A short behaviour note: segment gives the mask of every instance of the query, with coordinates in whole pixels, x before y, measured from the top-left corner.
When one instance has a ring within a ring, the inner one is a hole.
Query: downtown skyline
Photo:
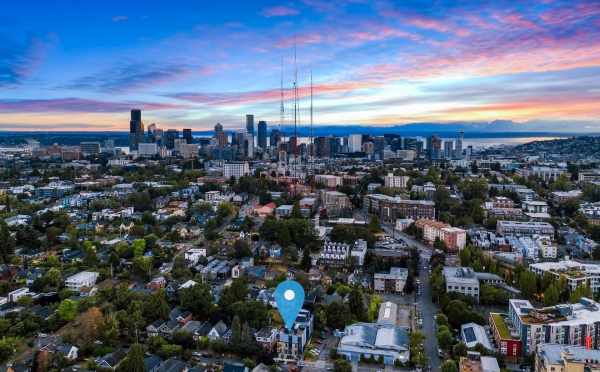
[[[246,112],[275,126],[279,121],[280,84],[282,65],[286,102],[286,124],[291,124],[294,45],[296,49],[301,102],[300,125],[308,125],[309,74],[312,70],[314,82],[315,124],[391,125],[418,122],[436,122],[512,120],[520,122],[569,123],[564,129],[575,132],[600,131],[600,3],[593,1],[539,1],[535,4],[504,1],[482,4],[474,1],[404,2],[347,0],[336,2],[305,0],[294,2],[224,2],[219,4],[146,2],[80,4],[63,1],[56,4],[10,4],[0,30],[0,130],[128,130],[129,109],[142,108],[146,124],[209,130],[219,121],[228,129],[241,128]]]

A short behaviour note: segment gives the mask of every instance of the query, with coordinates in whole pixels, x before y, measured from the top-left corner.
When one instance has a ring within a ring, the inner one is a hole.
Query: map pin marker
[[[280,283],[277,287],[274,293],[275,300],[277,304],[278,310],[284,322],[287,329],[291,330],[299,312],[302,308],[304,301],[305,295],[303,287],[298,282],[291,280],[287,280]]]

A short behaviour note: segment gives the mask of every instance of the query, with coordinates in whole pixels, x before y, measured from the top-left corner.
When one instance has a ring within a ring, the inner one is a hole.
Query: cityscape
[[[478,2],[464,1],[309,0],[261,2],[101,3],[12,4],[0,32],[0,250],[0,372],[163,372],[391,371],[446,372],[600,372],[600,135],[600,3],[593,1]]]

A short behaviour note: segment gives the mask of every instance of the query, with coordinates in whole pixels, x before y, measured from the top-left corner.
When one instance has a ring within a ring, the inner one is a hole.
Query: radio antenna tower
[[[293,150],[294,154],[294,175],[295,177],[297,172],[298,152],[298,140],[297,133],[298,111],[298,82],[297,57],[296,36],[294,36],[294,81],[293,85],[294,93],[294,139],[293,146],[294,146]]]
[[[314,155],[313,153],[315,149],[314,149],[313,126],[313,81],[312,70],[311,68],[310,75],[310,144],[309,155],[310,169],[312,173],[313,167]]]
[[[281,100],[280,105],[280,119],[279,126],[280,136],[281,134],[282,126],[284,121],[284,117],[285,113],[284,108],[284,95],[283,78],[284,60],[282,55],[281,62],[281,77],[280,84],[281,82],[280,91],[280,96]]]

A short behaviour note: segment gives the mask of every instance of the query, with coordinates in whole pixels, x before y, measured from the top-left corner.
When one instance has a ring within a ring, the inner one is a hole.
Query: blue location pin
[[[275,300],[280,314],[284,321],[285,325],[288,330],[291,330],[299,312],[303,306],[305,295],[303,287],[298,282],[291,280],[287,280],[280,283],[277,287],[274,293]]]

